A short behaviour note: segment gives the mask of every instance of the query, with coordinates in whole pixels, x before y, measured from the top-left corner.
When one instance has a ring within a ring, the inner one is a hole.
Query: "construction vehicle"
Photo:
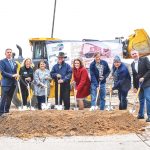
[[[146,56],[150,55],[150,38],[147,33],[144,29],[138,29],[134,30],[135,33],[130,35],[128,39],[122,42],[123,46],[123,57],[129,59],[127,58],[131,58],[130,54],[131,50],[135,49],[136,50],[138,51],[140,56]]]
[[[82,58],[84,64],[87,69],[89,68],[89,64],[93,61],[93,56],[95,52],[100,52],[102,56],[101,55],[102,59],[105,59],[111,67],[111,65],[113,61],[113,57],[118,54],[121,58],[130,59],[130,53],[132,49],[135,49],[139,51],[140,56],[146,56],[150,54],[150,39],[148,35],[144,30],[145,29],[137,29],[136,31],[135,29],[135,34],[130,35],[128,39],[124,41],[122,37],[116,38],[113,40],[106,40],[102,41],[90,39],[85,39],[81,41],[69,40],[62,40],[55,38],[33,38],[29,39],[29,42],[31,46],[32,55],[32,59],[36,70],[38,62],[42,59],[44,59],[47,63],[48,68],[51,70],[52,66],[57,62],[57,57],[56,57],[59,51],[62,51],[66,53],[67,57],[66,62],[72,65],[72,61],[73,59],[78,57]],[[22,51],[21,47],[18,44],[17,47],[19,50],[19,57],[15,60],[20,62],[23,60]],[[13,99],[13,103],[17,106],[20,105],[20,97],[15,94]],[[51,95],[48,97],[54,97],[54,82],[52,82],[51,85]],[[36,103],[36,100],[33,100],[33,103]],[[16,92],[17,94],[17,89]]]

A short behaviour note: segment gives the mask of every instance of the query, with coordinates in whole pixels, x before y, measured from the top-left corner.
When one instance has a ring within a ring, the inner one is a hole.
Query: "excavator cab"
[[[53,38],[33,38],[29,39],[29,42],[31,46],[32,55],[32,59],[35,66],[34,69],[37,69],[38,62],[42,59],[46,61],[47,62],[47,48],[46,49],[47,42],[52,43],[57,42],[55,41],[59,41],[59,39]],[[47,67],[48,67],[48,63],[47,63]]]

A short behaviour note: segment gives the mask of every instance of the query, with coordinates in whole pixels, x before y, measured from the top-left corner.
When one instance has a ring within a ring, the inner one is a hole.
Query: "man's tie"
[[[14,64],[12,60],[9,60],[9,62],[13,71],[14,68]]]

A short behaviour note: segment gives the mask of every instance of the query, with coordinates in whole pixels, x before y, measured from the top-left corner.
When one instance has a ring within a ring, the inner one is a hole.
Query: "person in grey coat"
[[[46,62],[43,60],[41,60],[38,65],[38,69],[35,71],[34,76],[34,90],[35,94],[37,97],[38,105],[38,109],[41,110],[41,104],[44,103],[45,103],[45,91],[47,88],[47,99],[50,91],[50,81],[51,79],[50,72],[47,68],[46,70]]]

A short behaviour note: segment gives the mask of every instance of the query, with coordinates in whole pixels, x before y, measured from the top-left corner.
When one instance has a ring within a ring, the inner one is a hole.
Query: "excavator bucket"
[[[138,51],[140,56],[146,56],[150,54],[150,39],[147,33],[144,29],[138,29],[134,30],[135,32],[135,34],[130,35],[128,41],[128,47],[127,47],[128,49],[129,55],[131,51],[132,50],[134,49]]]

